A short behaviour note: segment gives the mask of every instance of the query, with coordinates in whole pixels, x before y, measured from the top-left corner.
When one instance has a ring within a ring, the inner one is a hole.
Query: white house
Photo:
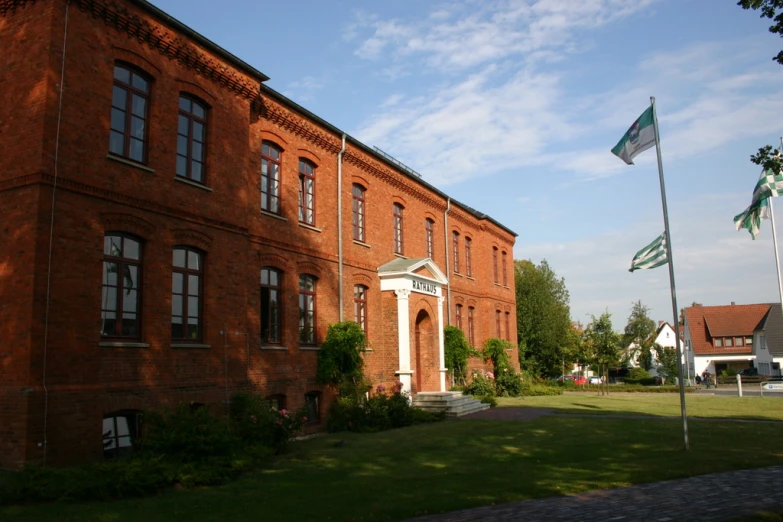
[[[655,333],[654,345],[659,345],[664,348],[670,348],[675,349],[677,336],[673,327],[667,322],[663,321],[659,321],[659,325]],[[626,349],[628,356],[628,362],[631,367],[639,367],[637,345],[632,342]],[[654,377],[658,375],[657,368],[660,364],[654,347],[652,350],[652,367],[649,371],[650,375]],[[688,375],[687,368],[684,368],[684,373]],[[687,359],[684,357],[684,362],[687,367]],[[680,348],[683,349],[683,343]]]
[[[753,352],[756,357],[756,366],[760,375],[781,376],[781,363],[783,363],[783,311],[780,304],[772,304],[768,312],[757,329],[754,333],[753,346]]]

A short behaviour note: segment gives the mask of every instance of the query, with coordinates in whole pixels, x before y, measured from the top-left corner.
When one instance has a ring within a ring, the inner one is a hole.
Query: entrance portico
[[[443,293],[442,288],[448,281],[445,276],[430,258],[422,259],[397,259],[385,264],[378,268],[382,292],[388,291],[393,292],[397,299],[398,368],[395,373],[402,384],[402,390],[411,394],[427,391],[446,391],[446,373],[444,353]],[[416,319],[413,324],[411,318]]]

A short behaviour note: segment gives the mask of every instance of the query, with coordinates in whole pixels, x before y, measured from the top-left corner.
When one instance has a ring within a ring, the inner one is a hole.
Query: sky
[[[779,145],[783,128],[783,67],[771,60],[783,47],[783,39],[768,32],[769,21],[737,6],[735,0],[525,0],[393,1],[357,0],[262,2],[243,0],[208,1],[152,0],[153,4],[269,76],[267,85],[369,146],[377,146],[422,174],[425,179],[457,200],[486,213],[516,232],[515,259],[546,260],[569,289],[572,320],[584,323],[608,310],[616,330],[623,330],[633,303],[642,300],[654,320],[674,321],[667,267],[628,272],[633,255],[664,231],[659,175],[654,147],[639,155],[630,167],[609,152],[656,96],[678,306],[743,304],[780,301],[769,220],[757,240],[733,227],[733,217],[748,206],[760,171],[748,158],[764,144]]]

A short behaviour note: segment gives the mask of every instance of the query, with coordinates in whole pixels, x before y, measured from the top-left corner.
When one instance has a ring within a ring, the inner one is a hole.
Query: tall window
[[[206,175],[204,170],[207,110],[204,104],[190,97],[181,95],[179,100],[178,132],[176,174],[202,184]]]
[[[139,241],[128,236],[117,234],[109,234],[104,237],[104,249],[101,311],[102,327],[101,331],[102,337],[140,339],[141,257],[141,245]]]
[[[315,166],[310,162],[301,158],[299,161],[299,221],[306,224],[311,225],[315,225],[315,216],[314,212],[315,206]]]
[[[507,254],[504,250],[504,252],[502,252],[502,272],[503,284],[504,286],[508,286],[507,274]]]
[[[176,247],[173,252],[172,287],[172,339],[192,342],[201,340],[203,331],[201,318],[202,310],[203,254],[189,247]]]
[[[274,268],[265,267],[261,271],[261,342],[267,344],[279,344],[281,341],[281,321],[280,306],[282,273]]]
[[[459,233],[455,231],[452,234],[453,259],[453,265],[455,274],[460,272],[459,255]]]
[[[496,338],[501,339],[502,339],[501,323],[501,319],[502,313],[500,310],[496,310]]]
[[[428,218],[425,222],[426,238],[426,247],[427,257],[434,260],[434,221]]]
[[[310,391],[305,396],[305,405],[307,409],[307,424],[316,424],[320,422],[320,403],[321,393],[316,391]]]
[[[139,434],[141,411],[126,410],[110,413],[104,416],[102,429],[103,439],[103,453],[105,458],[112,458],[128,454],[132,452],[134,443]]]
[[[354,285],[354,310],[355,322],[360,325],[365,334],[367,334],[367,287],[363,285]]]
[[[301,275],[299,281],[299,305],[300,313],[299,320],[300,342],[303,345],[316,345],[315,329],[316,309],[316,281],[315,277],[308,275]]]
[[[365,189],[361,186],[357,184],[353,184],[352,189],[352,208],[353,218],[352,222],[353,228],[353,239],[358,241],[365,242]]]
[[[498,247],[493,247],[492,255],[493,267],[493,278],[495,284],[499,283],[498,260]]]
[[[471,248],[472,242],[471,238],[467,237],[465,239],[465,264],[466,274],[468,277],[472,277],[472,253]]]
[[[506,340],[511,341],[512,339],[510,329],[510,312],[505,312],[505,324],[506,336]]]
[[[146,159],[146,123],[148,111],[148,103],[150,87],[150,81],[136,70],[124,65],[115,65],[110,124],[110,140],[109,149],[110,153],[143,163]]]
[[[279,148],[270,142],[265,141],[262,145],[262,161],[261,184],[261,208],[266,211],[279,214],[280,210],[279,200],[280,196],[280,172],[281,152]]]
[[[404,251],[403,234],[403,208],[401,204],[396,203],[393,205],[394,213],[394,252],[397,254],[403,255]]]
[[[460,329],[462,329],[462,305],[457,303],[456,308],[456,326]]]
[[[474,324],[474,307],[468,307],[468,339],[471,345],[475,347]]]

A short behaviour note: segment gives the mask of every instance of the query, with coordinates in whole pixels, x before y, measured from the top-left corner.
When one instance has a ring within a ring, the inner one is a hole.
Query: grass
[[[561,396],[549,396],[514,398],[498,398],[499,406],[535,407],[540,408],[553,408],[559,413],[607,415],[646,415],[680,417],[680,395],[658,394],[647,395],[610,393],[610,395],[584,394],[565,394]],[[783,401],[779,398],[757,397],[732,397],[688,394],[686,398],[686,408],[688,417],[708,418],[726,418],[783,421]]]
[[[783,464],[783,449],[769,442],[779,438],[780,425],[762,423],[691,423],[691,452],[682,451],[680,424],[678,420],[555,417],[549,416],[531,422],[459,420],[372,434],[336,434],[296,443],[292,452],[275,460],[270,467],[224,487],[172,492],[140,500],[102,503],[0,507],[0,520],[7,522],[32,521],[135,521],[152,522],[185,519],[194,521],[397,520],[419,515],[532,498],[553,496],[736,469]],[[669,414],[672,405],[658,397],[589,397],[570,396],[525,398],[518,403],[577,411]],[[704,397],[704,416],[716,416],[722,411],[746,408],[734,398]],[[752,407],[749,414],[756,417],[763,408]],[[781,404],[770,400],[771,407]]]

